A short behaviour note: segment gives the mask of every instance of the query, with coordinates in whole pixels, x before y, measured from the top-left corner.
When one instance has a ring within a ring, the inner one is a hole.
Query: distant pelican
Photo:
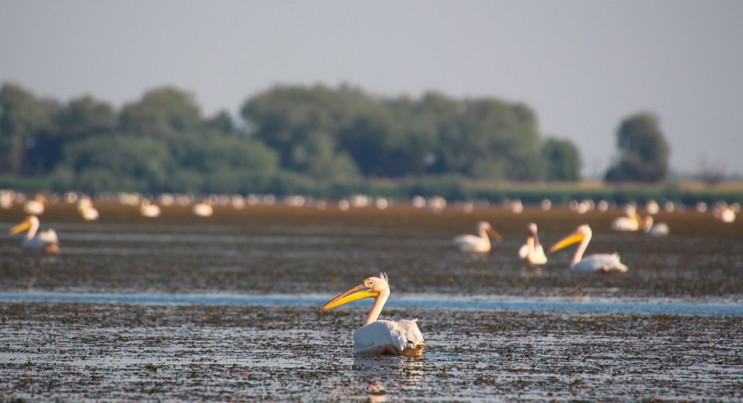
[[[98,210],[93,207],[92,201],[89,196],[83,196],[78,200],[77,207],[79,212],[84,220],[91,221],[99,219],[99,214]]]
[[[480,221],[477,225],[478,235],[469,235],[471,234],[460,235],[454,238],[451,243],[452,246],[466,252],[487,252],[491,250],[491,242],[488,235],[492,236],[496,241],[500,242],[502,238],[491,226],[487,221]]]
[[[390,293],[387,275],[382,272],[379,277],[368,277],[359,285],[339,295],[317,310],[328,310],[362,298],[374,298],[375,301],[362,327],[356,330],[353,335],[354,343],[354,353],[360,355],[374,355],[387,354],[413,356],[421,356],[425,346],[423,337],[416,323],[417,319],[395,321],[377,320]]]
[[[152,218],[159,217],[161,214],[161,210],[159,206],[152,204],[148,199],[142,199],[140,206],[140,211],[141,215],[145,217]]]
[[[646,234],[651,236],[658,237],[666,236],[670,233],[670,229],[666,223],[654,223],[654,220],[652,216],[647,216],[644,220],[643,230]]]
[[[529,232],[526,243],[519,249],[519,257],[532,265],[541,265],[547,263],[547,258],[538,236],[536,223],[529,223],[528,228]]]
[[[39,215],[43,214],[45,210],[45,206],[48,204],[48,200],[42,194],[37,194],[34,199],[29,200],[25,202],[24,207],[24,212],[31,215]]]
[[[590,227],[584,224],[578,227],[576,231],[561,240],[550,248],[551,253],[564,248],[575,243],[580,242],[578,247],[571,262],[571,269],[582,272],[597,272],[595,271],[624,273],[628,271],[627,266],[622,263],[617,253],[611,254],[595,254],[584,257],[582,257],[592,237],[592,231]]]
[[[209,217],[214,214],[213,213],[213,206],[211,202],[207,201],[205,202],[199,203],[193,206],[193,211],[195,215],[202,217]]]
[[[26,236],[21,246],[24,250],[55,254],[59,252],[58,239],[56,232],[53,229],[42,231],[37,234],[40,224],[39,219],[35,216],[32,215],[27,217],[24,221],[10,229],[10,234],[16,234],[27,230]]]
[[[634,205],[628,205],[625,210],[625,216],[616,218],[611,225],[612,229],[618,231],[625,231],[629,232],[638,231],[641,227],[641,219],[637,213]]]

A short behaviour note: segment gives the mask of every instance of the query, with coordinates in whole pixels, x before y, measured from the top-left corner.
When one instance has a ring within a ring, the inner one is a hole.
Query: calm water
[[[448,210],[441,214],[409,209],[349,211],[279,208],[240,211],[218,207],[214,217],[200,220],[182,211],[165,211],[161,219],[143,220],[132,207],[101,206],[101,222],[78,223],[71,208],[61,207],[42,216],[42,227],[53,226],[59,234],[62,252],[53,258],[19,254],[19,238],[0,231],[0,307],[3,320],[0,341],[0,394],[42,400],[55,397],[71,399],[193,398],[222,400],[263,398],[316,400],[337,399],[592,399],[600,398],[743,399],[743,247],[742,223],[723,224],[699,213],[664,213],[656,220],[668,222],[672,236],[658,239],[609,231],[609,223],[619,212],[579,215],[563,210],[545,212],[528,209],[518,216],[501,209],[476,210],[471,214]],[[393,293],[382,317],[417,318],[429,345],[422,359],[388,357],[360,360],[351,355],[350,333],[359,326],[371,301],[362,301],[319,315],[314,309],[371,274],[388,273]],[[595,229],[589,252],[619,252],[630,271],[625,275],[578,275],[567,268],[573,249],[550,256],[550,262],[542,268],[526,267],[515,257],[530,221],[539,223],[541,240],[547,247],[585,221]],[[446,247],[452,236],[472,232],[478,219],[489,220],[505,239],[486,255],[464,254]],[[1,211],[0,227],[8,228],[24,217],[19,211]]]

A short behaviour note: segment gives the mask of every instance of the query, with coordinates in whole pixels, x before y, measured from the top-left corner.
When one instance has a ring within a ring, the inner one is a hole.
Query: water
[[[218,207],[212,219],[193,218],[187,209],[165,209],[161,219],[145,220],[132,208],[101,204],[101,222],[82,223],[75,219],[74,207],[56,205],[42,217],[42,227],[52,226],[60,233],[61,254],[52,258],[19,254],[20,239],[0,230],[0,396],[40,400],[182,399],[187,400],[517,400],[521,399],[636,400],[654,398],[672,400],[743,400],[743,224],[721,224],[707,215],[689,212],[663,215],[656,220],[669,223],[672,236],[658,239],[609,231],[609,223],[618,213],[575,214],[562,210],[547,212],[528,209],[518,216],[501,209],[476,210],[472,215],[448,210],[441,214],[402,208],[348,211],[283,208],[236,210]],[[315,309],[372,274],[388,273],[393,291],[382,316],[389,319],[416,318],[428,345],[422,358],[354,358],[350,336],[361,323],[371,301],[364,300],[324,313]],[[595,229],[589,252],[619,252],[630,271],[625,275],[579,275],[567,269],[572,250],[551,255],[544,268],[525,267],[515,256],[530,220],[539,223],[542,242],[550,245],[585,221]],[[451,236],[472,232],[479,219],[488,219],[505,238],[489,255],[468,255],[447,248]],[[24,216],[19,210],[0,211],[0,228],[8,228]]]
[[[612,313],[654,315],[710,316],[743,316],[743,304],[723,303],[695,303],[664,299],[660,300],[634,301],[603,299],[592,301],[569,301],[550,299],[523,299],[482,297],[458,298],[441,295],[417,295],[410,297],[398,297],[384,305],[389,308],[406,308],[454,310],[534,312],[600,313],[607,314]],[[46,293],[35,292],[31,293],[0,293],[0,302],[75,303],[116,304],[173,305],[243,306],[252,307],[319,307],[332,298],[333,295],[321,296],[267,295],[169,294],[102,294]],[[369,309],[371,301],[362,301],[349,304],[348,309]]]

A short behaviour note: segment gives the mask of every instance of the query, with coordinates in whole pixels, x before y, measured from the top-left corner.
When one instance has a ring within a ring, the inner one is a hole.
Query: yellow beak
[[[575,233],[577,234],[572,234],[564,238],[550,248],[550,253],[551,253],[564,248],[568,246],[582,241],[585,237],[585,235],[580,233]]]
[[[339,295],[318,309],[319,311],[332,309],[356,300],[366,298],[375,298],[379,296],[379,293],[369,289],[364,285],[362,284]]]
[[[13,227],[9,230],[10,234],[15,234],[28,230],[31,226],[30,222],[29,221],[25,221]]]

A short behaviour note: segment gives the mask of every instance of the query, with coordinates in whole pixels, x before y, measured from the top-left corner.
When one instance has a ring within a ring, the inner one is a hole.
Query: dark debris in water
[[[425,310],[419,324],[429,344],[422,358],[395,357],[353,358],[350,335],[363,319],[363,312],[343,312],[315,315],[311,309],[220,306],[166,306],[79,304],[7,303],[0,305],[4,323],[0,330],[0,387],[9,396],[35,400],[160,399],[209,400],[299,399],[306,400],[344,400],[384,395],[392,399],[587,399],[632,400],[650,398],[674,400],[743,399],[740,381],[743,377],[743,317],[693,317]],[[406,309],[392,309],[385,315],[392,318],[406,317]]]

